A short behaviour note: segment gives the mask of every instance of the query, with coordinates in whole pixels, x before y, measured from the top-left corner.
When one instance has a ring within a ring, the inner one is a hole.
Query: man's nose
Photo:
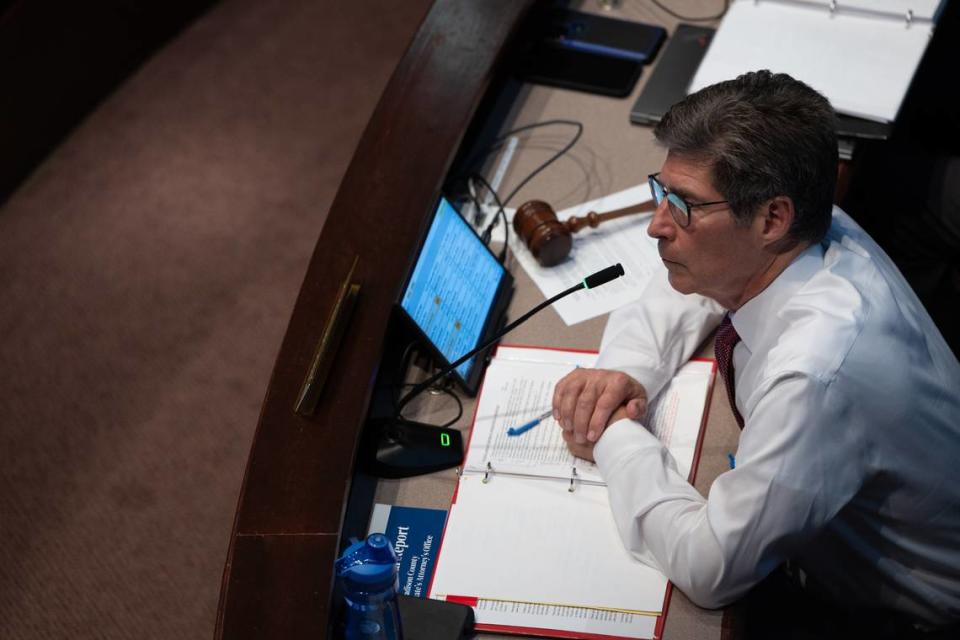
[[[659,239],[672,237],[676,231],[676,224],[669,211],[669,205],[666,197],[660,203],[655,210],[648,228],[648,235],[653,238]]]

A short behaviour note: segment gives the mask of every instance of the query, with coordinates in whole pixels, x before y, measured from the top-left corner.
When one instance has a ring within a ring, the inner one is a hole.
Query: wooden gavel
[[[569,218],[564,222],[559,221],[555,212],[548,203],[538,200],[533,200],[525,203],[516,210],[513,220],[513,228],[541,266],[547,267],[557,265],[566,258],[572,247],[572,235],[587,226],[594,228],[605,221],[633,214],[656,210],[656,204],[653,200],[612,211],[598,214],[592,211],[582,217],[574,216]]]

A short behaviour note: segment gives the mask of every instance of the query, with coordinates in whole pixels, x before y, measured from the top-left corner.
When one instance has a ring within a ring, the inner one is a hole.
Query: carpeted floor
[[[427,9],[428,1],[230,0],[215,7],[150,60],[78,127],[0,210],[0,638],[211,638],[221,575],[243,470],[267,381],[309,257],[344,170],[385,83]]]

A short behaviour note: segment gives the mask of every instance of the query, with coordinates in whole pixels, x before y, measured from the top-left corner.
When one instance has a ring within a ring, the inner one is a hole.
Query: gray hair
[[[795,241],[819,242],[829,227],[837,177],[838,153],[834,112],[827,99],[805,84],[785,74],[774,74],[765,70],[743,74],[735,79],[709,86],[689,96],[671,108],[654,130],[656,139],[671,152],[708,163],[711,167],[714,186],[730,204],[735,219],[741,224],[749,224],[761,204],[776,196],[788,196],[793,200],[796,214],[788,235]]]

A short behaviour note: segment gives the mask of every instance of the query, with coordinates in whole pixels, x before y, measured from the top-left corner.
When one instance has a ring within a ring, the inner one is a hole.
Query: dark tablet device
[[[643,66],[655,57],[666,36],[666,31],[661,27],[558,8],[550,8],[533,14],[530,38],[521,55],[517,66],[520,76],[527,81],[622,98],[631,93],[641,73]]]
[[[500,329],[513,289],[513,278],[469,225],[446,199],[441,197],[436,206],[432,222],[422,243],[411,273],[405,283],[398,306],[404,316],[442,367],[451,364],[469,351],[490,339]],[[459,366],[452,374],[470,395],[477,393],[487,353],[480,353]]]
[[[648,125],[658,123],[671,106],[684,98],[687,94],[687,89],[707,50],[716,29],[688,24],[680,24],[670,38],[657,64],[631,110],[630,119],[632,123]]]
[[[666,31],[663,27],[564,9],[555,9],[548,14],[545,41],[558,47],[642,63],[652,61],[666,37]]]
[[[519,66],[521,76],[525,81],[615,97],[624,97],[631,93],[642,71],[643,64],[629,59],[618,58],[560,47],[547,43],[540,43],[530,51]]]

